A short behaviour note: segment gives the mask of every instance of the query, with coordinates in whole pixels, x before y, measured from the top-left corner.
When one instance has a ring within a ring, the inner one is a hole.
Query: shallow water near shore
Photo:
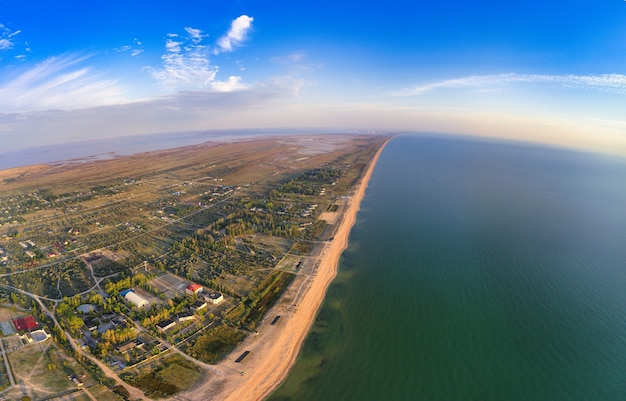
[[[291,374],[269,400],[626,400],[626,181],[626,159],[508,143],[406,136],[393,139],[383,151],[371,179],[337,274]]]

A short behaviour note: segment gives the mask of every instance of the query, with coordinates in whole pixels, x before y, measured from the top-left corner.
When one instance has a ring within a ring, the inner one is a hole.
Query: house
[[[137,344],[136,340],[131,340],[116,345],[116,350],[120,353],[124,353],[128,352],[133,349],[137,346]]]
[[[81,387],[84,386],[84,382],[78,376],[74,375],[70,375],[69,377],[68,375],[68,379],[74,383],[77,387]]]
[[[137,294],[132,290],[127,290],[120,293],[124,298],[127,302],[135,305],[139,308],[142,308],[149,305],[149,302],[145,299],[139,295]]]
[[[222,294],[217,292],[210,292],[205,296],[205,300],[210,303],[214,304],[218,304],[224,300],[222,299],[224,299]]]
[[[190,306],[196,311],[198,311],[203,309],[207,307],[207,302],[203,300],[197,300]]]
[[[92,331],[97,330],[99,325],[99,321],[97,319],[90,317],[86,317],[83,319],[85,324],[84,328],[88,330],[88,331]]]
[[[176,322],[170,319],[166,319],[156,324],[157,329],[162,332],[164,332],[169,329],[175,326],[176,324]]]
[[[94,311],[95,311],[95,306],[90,304],[81,304],[75,309],[82,314],[88,314]]]
[[[44,330],[39,329],[31,332],[31,337],[34,341],[38,343],[46,341],[47,339],[51,337],[49,333],[48,333]]]
[[[178,323],[196,319],[193,313],[194,312],[186,311],[188,312],[183,312],[178,314],[176,320],[177,318]]]
[[[17,332],[18,331],[30,331],[34,330],[38,328],[38,324],[35,320],[33,316],[28,316],[23,318],[15,319],[12,322]]]
[[[187,295],[194,296],[192,295],[197,295],[205,289],[200,285],[195,283],[193,283],[187,286],[185,291]]]

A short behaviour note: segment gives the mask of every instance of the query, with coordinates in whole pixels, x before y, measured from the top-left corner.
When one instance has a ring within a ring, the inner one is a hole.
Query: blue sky
[[[500,1],[395,1],[379,2],[327,1],[305,2],[233,0],[229,1],[191,0],[176,4],[157,0],[142,2],[110,0],[45,2],[30,0],[0,0],[0,141],[4,150],[35,145],[132,134],[235,128],[307,128],[442,132],[539,141],[626,154],[626,2],[621,0],[504,2]]]

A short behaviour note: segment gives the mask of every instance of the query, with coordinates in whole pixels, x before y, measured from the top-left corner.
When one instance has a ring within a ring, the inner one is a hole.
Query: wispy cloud
[[[218,71],[218,67],[211,65],[209,58],[209,52],[206,46],[200,44],[204,36],[200,30],[188,27],[184,29],[189,33],[189,39],[182,38],[178,34],[172,33],[168,34],[165,43],[165,52],[162,56],[163,65],[161,69],[147,68],[152,77],[159,82],[161,86],[169,90],[192,89],[204,88],[209,87],[214,80]]]
[[[290,76],[299,76],[310,72],[320,66],[307,62],[306,53],[301,50],[297,50],[285,55],[273,57],[271,60],[274,63],[280,66],[286,68]]]
[[[510,73],[506,74],[498,74],[476,75],[428,83],[389,93],[394,96],[418,96],[439,89],[459,89],[468,88],[491,89],[497,89],[507,84],[518,83],[541,84],[550,84],[564,87],[603,90],[620,93],[626,93],[626,75],[616,74],[584,75],[558,75],[536,74],[523,74]]]
[[[104,78],[101,74],[95,72],[89,67],[85,66],[88,56],[65,55],[58,57],[52,57],[37,65],[13,76],[7,76],[0,80],[0,111],[17,111],[38,110],[51,108],[64,109],[82,108],[126,102],[122,89],[117,81]]]
[[[191,40],[195,43],[197,43],[201,42],[204,37],[209,36],[204,34],[203,34],[201,30],[199,29],[189,27],[185,27],[185,30],[188,34]]]
[[[300,63],[304,61],[305,57],[305,52],[300,50],[299,50],[283,56],[277,56],[272,58],[271,61],[277,64],[287,64]]]
[[[242,15],[232,21],[231,26],[229,31],[217,41],[217,47],[214,52],[217,54],[221,52],[229,52],[233,51],[235,46],[239,46],[247,37],[249,31],[252,27],[253,18],[246,15]]]
[[[0,23],[0,51],[4,50],[8,50],[13,48],[15,44],[14,37],[21,33],[21,30],[12,31],[5,26],[5,25]]]
[[[141,42],[136,38],[133,39],[133,44],[131,45],[126,45],[113,49],[117,52],[126,52],[130,51],[130,55],[134,57],[144,52],[144,50]]]
[[[244,90],[203,90],[181,91],[170,94],[122,104],[66,110],[47,110],[4,112],[0,108],[0,140],[2,144],[0,152],[35,144],[39,145],[72,141],[79,139],[100,138],[118,135],[141,134],[160,132],[179,132],[187,130],[219,129],[237,127],[256,128],[259,121],[275,127],[277,104],[285,105],[283,100],[292,98],[294,89],[290,87],[288,82],[276,83],[270,82],[266,84],[259,84]],[[230,78],[226,83],[215,82],[216,86],[235,86],[239,84],[237,78]],[[284,117],[290,113],[278,113],[279,118]],[[0,99],[4,99],[4,93],[0,92]]]
[[[241,83],[241,76],[230,76],[228,81],[218,81],[212,82],[211,87],[215,90],[221,92],[229,92],[239,90],[244,90],[250,87]]]
[[[157,69],[149,67],[146,68],[154,79],[158,81],[162,87],[171,91],[180,90],[196,90],[207,89],[222,92],[242,90],[250,87],[242,83],[242,78],[238,76],[230,76],[226,82],[216,79],[220,68],[210,62],[210,48],[202,43],[207,36],[202,30],[185,26],[186,36],[175,33],[166,34],[165,51],[161,58],[163,62],[162,68]],[[230,47],[234,43],[238,43],[245,38],[245,32],[249,27],[249,23],[252,19],[243,15],[250,20],[244,24],[238,22],[242,17],[235,20],[232,25],[231,30],[225,37],[231,37]],[[248,28],[242,29],[244,25]]]

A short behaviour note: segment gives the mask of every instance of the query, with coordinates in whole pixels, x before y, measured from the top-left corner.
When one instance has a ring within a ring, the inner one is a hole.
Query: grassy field
[[[190,388],[196,384],[201,379],[205,378],[205,373],[199,368],[179,355],[170,355],[147,365],[145,365],[138,369],[131,369],[123,373],[123,378],[144,391],[146,396],[153,398],[165,398],[171,396],[184,389]]]
[[[74,375],[82,379],[86,387],[90,387],[99,393],[98,400],[117,400],[116,396],[104,386],[92,387],[96,383],[87,371],[63,350],[56,345],[49,339],[46,343],[30,344],[18,350],[12,351],[8,356],[17,386],[7,393],[14,397],[29,396],[33,400],[51,397],[70,392],[76,389],[76,385],[67,378]],[[86,395],[80,392],[64,396],[69,400],[91,400]]]

